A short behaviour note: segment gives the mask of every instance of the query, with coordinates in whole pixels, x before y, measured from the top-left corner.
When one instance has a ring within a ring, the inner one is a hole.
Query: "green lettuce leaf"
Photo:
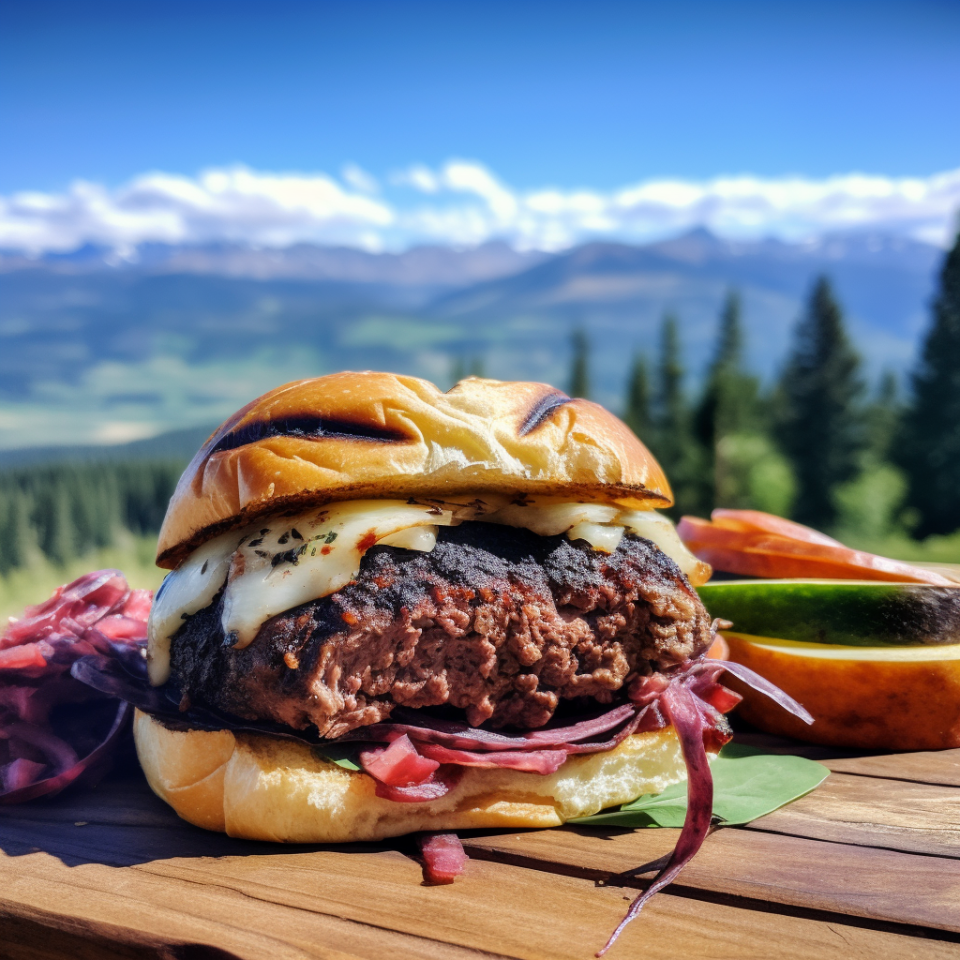
[[[313,747],[314,754],[319,758],[333,763],[345,769],[358,772],[361,768],[357,762],[357,755],[359,748],[355,746],[343,747],[332,744],[325,744],[322,748],[318,746]]]
[[[796,756],[767,754],[746,746],[731,743],[726,745],[711,766],[714,783],[714,817],[728,826],[749,823],[810,792],[829,775],[829,770],[821,764]],[[601,827],[609,826],[631,828],[662,827],[682,828],[686,812],[686,784],[685,780],[655,795],[645,795],[616,809],[569,821],[574,824]]]

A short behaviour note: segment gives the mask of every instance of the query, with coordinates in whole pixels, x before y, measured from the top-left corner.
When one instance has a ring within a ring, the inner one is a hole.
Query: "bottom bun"
[[[731,660],[745,665],[800,702],[813,716],[815,722],[809,726],[728,675],[722,682],[745,697],[738,709],[739,715],[762,730],[825,745],[869,749],[910,751],[960,747],[960,645],[915,647],[851,647],[777,640],[724,632]]]
[[[319,758],[307,744],[245,733],[172,730],[138,710],[133,724],[138,754],[151,789],[184,819],[196,825],[245,839],[316,843],[376,840],[418,831],[441,831],[480,828],[555,827],[574,817],[586,816],[687,779],[679,743],[672,726],[660,731],[632,735],[611,751],[570,757],[555,774],[547,775],[496,769],[466,768],[457,786],[439,800],[411,804],[377,798],[372,777]]]

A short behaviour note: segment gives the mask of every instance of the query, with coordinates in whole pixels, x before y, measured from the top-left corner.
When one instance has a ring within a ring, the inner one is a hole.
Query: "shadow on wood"
[[[93,788],[79,786],[50,799],[0,808],[0,850],[10,857],[39,852],[51,854],[70,867],[93,863],[119,867],[177,858],[208,858],[286,855],[331,850],[361,855],[396,849],[411,856],[415,850],[414,841],[404,838],[381,844],[312,845],[246,841],[198,828],[179,818],[167,805],[153,794],[138,767],[127,766],[114,772]]]

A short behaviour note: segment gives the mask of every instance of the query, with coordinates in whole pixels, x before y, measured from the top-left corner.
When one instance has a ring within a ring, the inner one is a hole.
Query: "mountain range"
[[[741,293],[749,364],[771,378],[781,365],[810,286],[821,273],[830,276],[869,375],[908,369],[925,326],[943,250],[917,241],[881,234],[837,234],[802,243],[729,240],[699,229],[675,238],[642,246],[599,241],[558,253],[521,252],[499,242],[468,249],[420,247],[398,254],[300,244],[283,249],[258,249],[238,244],[191,246],[146,245],[125,252],[87,246],[71,253],[33,257],[19,251],[0,251],[0,448],[123,442],[179,428],[209,426],[266,388],[291,379],[346,368],[380,368],[424,375],[447,387],[454,362],[480,363],[490,376],[565,383],[572,330],[584,328],[591,342],[591,369],[595,398],[618,410],[631,357],[638,351],[654,356],[664,312],[678,315],[691,387],[710,359],[722,299],[733,287]]]

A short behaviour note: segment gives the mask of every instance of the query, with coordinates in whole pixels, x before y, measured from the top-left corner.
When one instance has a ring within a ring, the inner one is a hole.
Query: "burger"
[[[703,658],[716,634],[695,589],[711,572],[685,548],[660,508],[672,504],[670,487],[657,461],[625,425],[601,407],[544,385],[468,378],[446,392],[419,378],[359,371],[294,382],[267,393],[228,418],[195,455],[176,488],[160,532],[157,563],[170,570],[150,611],[146,677],[137,662],[100,664],[100,685],[138,705],[134,738],[151,788],[190,823],[243,838],[296,842],[366,841],[419,832],[429,879],[448,881],[459,867],[452,831],[471,828],[551,827],[690,779],[687,825],[674,859],[640,901],[673,877],[709,829],[712,796],[708,761],[730,736],[723,714],[740,699],[716,682],[725,666]]]

